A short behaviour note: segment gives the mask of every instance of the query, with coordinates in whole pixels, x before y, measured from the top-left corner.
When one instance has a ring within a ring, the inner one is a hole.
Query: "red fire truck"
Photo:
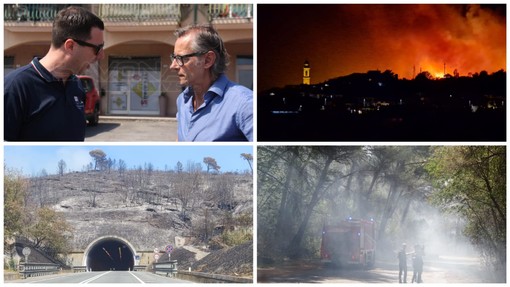
[[[324,263],[331,263],[339,267],[354,265],[361,266],[368,269],[374,265],[376,244],[375,237],[375,224],[373,220],[366,220],[350,218],[330,225],[324,225],[322,234],[321,251],[321,258]]]

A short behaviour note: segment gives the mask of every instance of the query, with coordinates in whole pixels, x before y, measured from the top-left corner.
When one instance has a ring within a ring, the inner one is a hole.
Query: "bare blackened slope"
[[[244,174],[211,174],[201,173],[197,185],[183,192],[187,182],[184,173],[179,174],[172,172],[153,171],[149,173],[143,170],[128,170],[121,173],[113,170],[109,172],[90,171],[70,173],[59,176],[54,175],[35,178],[31,179],[28,202],[32,207],[49,206],[58,212],[65,215],[66,219],[74,228],[72,247],[75,250],[83,250],[93,241],[102,236],[118,236],[127,240],[138,250],[152,250],[156,247],[161,248],[172,242],[175,236],[191,237],[200,235],[200,227],[207,223],[209,232],[222,223],[222,218],[228,213],[234,217],[244,214],[253,214],[253,194],[252,175]],[[221,191],[230,188],[230,196],[225,196]]]
[[[245,275],[252,276],[253,272],[253,241],[251,241],[246,243],[233,247],[212,252],[202,259],[191,266],[193,271],[203,272],[208,273],[241,276]]]

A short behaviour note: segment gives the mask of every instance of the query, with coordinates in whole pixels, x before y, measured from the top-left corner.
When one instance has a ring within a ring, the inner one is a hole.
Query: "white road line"
[[[138,280],[141,284],[145,284],[145,282],[143,281],[135,275],[131,272],[133,271],[128,271],[129,273],[130,274]]]
[[[56,278],[62,278],[74,276],[75,274],[62,275],[60,274],[55,274],[53,277],[52,275],[40,276],[44,278],[42,278],[28,282],[26,283],[38,283],[46,281],[55,279]],[[33,277],[28,277],[31,278]]]
[[[107,274],[113,271],[107,271],[109,272],[105,272],[88,279],[81,282],[78,284],[87,284]]]

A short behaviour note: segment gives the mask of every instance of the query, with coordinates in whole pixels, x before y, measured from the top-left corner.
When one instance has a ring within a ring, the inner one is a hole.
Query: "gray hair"
[[[216,59],[211,71],[213,77],[216,78],[221,74],[225,72],[229,63],[230,56],[227,52],[222,39],[217,32],[211,25],[204,24],[202,25],[192,25],[178,29],[174,34],[179,38],[190,34],[194,35],[191,48],[196,52],[202,52],[213,51],[216,55]]]

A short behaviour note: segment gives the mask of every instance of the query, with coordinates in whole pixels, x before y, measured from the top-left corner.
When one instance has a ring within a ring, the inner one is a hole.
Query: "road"
[[[94,126],[90,126],[86,127],[85,142],[143,142],[148,141],[171,142],[175,142],[177,139],[177,122],[175,118],[168,118],[156,117],[152,118],[148,117],[126,117],[104,116],[100,116],[98,125]]]
[[[7,283],[42,283],[46,284],[59,283],[85,284],[92,283],[132,283],[144,284],[148,283],[155,284],[182,283],[193,283],[193,282],[176,279],[162,276],[147,272],[117,271],[104,271],[100,272],[67,273],[58,275],[51,275],[27,278],[22,280],[10,281]]]
[[[326,267],[319,261],[307,261],[305,262],[288,262],[281,265],[281,266],[258,268],[257,273],[257,282],[264,283],[375,283],[385,283],[387,284],[398,283],[398,265],[394,262],[382,262],[377,261],[375,268],[369,270],[365,270],[358,268],[344,268]],[[454,257],[444,257],[433,260],[425,261],[422,278],[425,283],[483,283],[480,265],[478,258]],[[411,284],[412,272],[412,267],[408,266],[407,282]]]

